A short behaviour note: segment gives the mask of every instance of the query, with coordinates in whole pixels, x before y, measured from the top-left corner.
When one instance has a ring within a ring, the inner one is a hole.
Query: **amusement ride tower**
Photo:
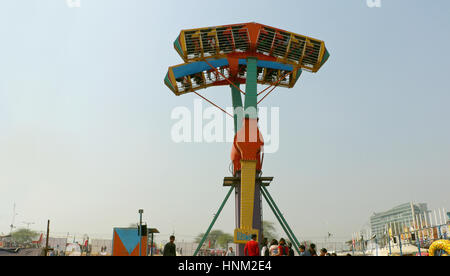
[[[197,255],[233,190],[235,190],[236,206],[236,229],[234,235],[234,242],[240,245],[237,251],[238,255],[243,255],[243,246],[254,233],[262,241],[262,194],[297,251],[300,244],[267,189],[273,177],[262,177],[263,151],[264,141],[258,127],[258,105],[277,87],[293,88],[299,79],[303,70],[316,73],[328,59],[329,54],[323,41],[256,23],[239,24],[202,28],[182,31],[173,45],[185,63],[170,67],[164,81],[171,91],[178,96],[188,93],[196,94],[234,118],[235,136],[231,153],[233,168],[233,176],[224,178],[224,185],[231,188],[194,255]],[[198,90],[225,85],[230,86],[234,114],[230,114],[198,93]],[[257,91],[257,84],[269,86],[261,92]],[[245,83],[245,92],[240,88]],[[241,94],[245,96],[243,103]]]

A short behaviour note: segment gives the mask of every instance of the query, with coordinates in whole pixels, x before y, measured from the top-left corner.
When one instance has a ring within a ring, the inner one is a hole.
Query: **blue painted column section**
[[[419,256],[422,256],[421,251],[421,245],[419,237],[419,233],[417,230],[416,237],[416,241],[418,249]]]

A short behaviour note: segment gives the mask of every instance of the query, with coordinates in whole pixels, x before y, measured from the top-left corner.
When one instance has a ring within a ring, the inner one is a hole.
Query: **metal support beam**
[[[207,232],[206,232],[198,246],[194,254],[194,256],[198,256],[197,255],[204,243],[206,239],[210,233],[214,225],[223,209],[230,196],[234,189],[234,187],[231,187],[229,191],[221,205],[218,211],[215,215],[213,220],[208,228]]]
[[[139,240],[140,238],[139,245],[139,256],[142,256],[142,219],[143,209],[140,209],[139,212],[140,219],[139,224]]]
[[[257,88],[257,58],[251,57],[247,59],[247,76],[246,83],[245,106],[245,116],[251,119],[258,119],[257,110],[257,93],[258,95]]]
[[[239,88],[240,84],[236,82],[235,86],[231,85],[230,85],[232,97],[233,110],[234,120],[234,126],[235,134],[242,128],[243,122],[243,106],[241,94]]]
[[[50,224],[50,220],[48,220],[47,225],[46,241],[45,252],[45,256],[49,255],[48,254],[49,248],[48,243],[49,245],[49,238]]]
[[[267,195],[270,200],[286,226],[286,227],[292,235],[294,239],[292,242],[297,243],[297,246],[300,246],[300,244],[292,230],[282,214],[275,202],[268,191],[266,187],[262,186],[261,187],[263,190]]]
[[[280,216],[275,209],[275,208],[272,203],[269,199],[267,194],[266,193],[262,188],[261,191],[261,192],[266,201],[277,219],[283,229],[288,237],[290,241],[292,241],[293,244],[295,249],[299,255],[301,254],[298,246],[294,240],[293,236],[292,235],[287,229],[284,224],[283,221]]]

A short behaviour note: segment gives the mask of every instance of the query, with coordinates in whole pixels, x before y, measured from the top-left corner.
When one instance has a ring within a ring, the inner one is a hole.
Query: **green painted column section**
[[[236,87],[230,84],[232,96],[232,100],[234,116],[234,126],[235,134],[242,128],[243,122],[243,105],[242,100],[241,93],[239,89],[240,85],[239,83],[235,83]]]
[[[289,232],[289,231],[283,223],[282,219],[275,209],[275,208],[272,203],[268,197],[268,195],[263,191],[265,190],[261,189],[261,193],[266,200],[267,203],[283,229],[291,242],[292,242],[293,245],[299,256],[301,253],[299,247],[295,241],[296,240],[295,236],[291,236],[294,234]]]
[[[268,198],[272,204],[275,209],[276,213],[277,211],[279,215],[285,225],[287,229],[290,233],[294,239],[292,242],[297,244],[299,248],[300,244],[291,228],[287,222],[276,204],[266,187],[262,186],[261,187],[261,188],[266,194]]]
[[[247,77],[246,84],[245,107],[245,117],[252,119],[257,119],[258,115],[257,114],[257,62],[257,58],[251,57],[247,59]]]
[[[194,256],[197,256],[207,238],[211,231],[214,225],[227,202],[234,189],[234,185],[233,187],[231,187],[224,200],[219,208],[218,212],[215,215],[212,222],[211,223],[203,237],[196,250],[194,254]]]

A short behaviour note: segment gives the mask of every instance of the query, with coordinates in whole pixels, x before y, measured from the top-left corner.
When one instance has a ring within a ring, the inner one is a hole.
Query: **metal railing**
[[[250,44],[248,29],[238,26],[231,29],[223,28],[186,32],[185,35],[185,42],[187,53],[187,58],[192,59],[205,57],[209,57],[220,54],[225,54],[233,52],[244,52],[249,50]]]

